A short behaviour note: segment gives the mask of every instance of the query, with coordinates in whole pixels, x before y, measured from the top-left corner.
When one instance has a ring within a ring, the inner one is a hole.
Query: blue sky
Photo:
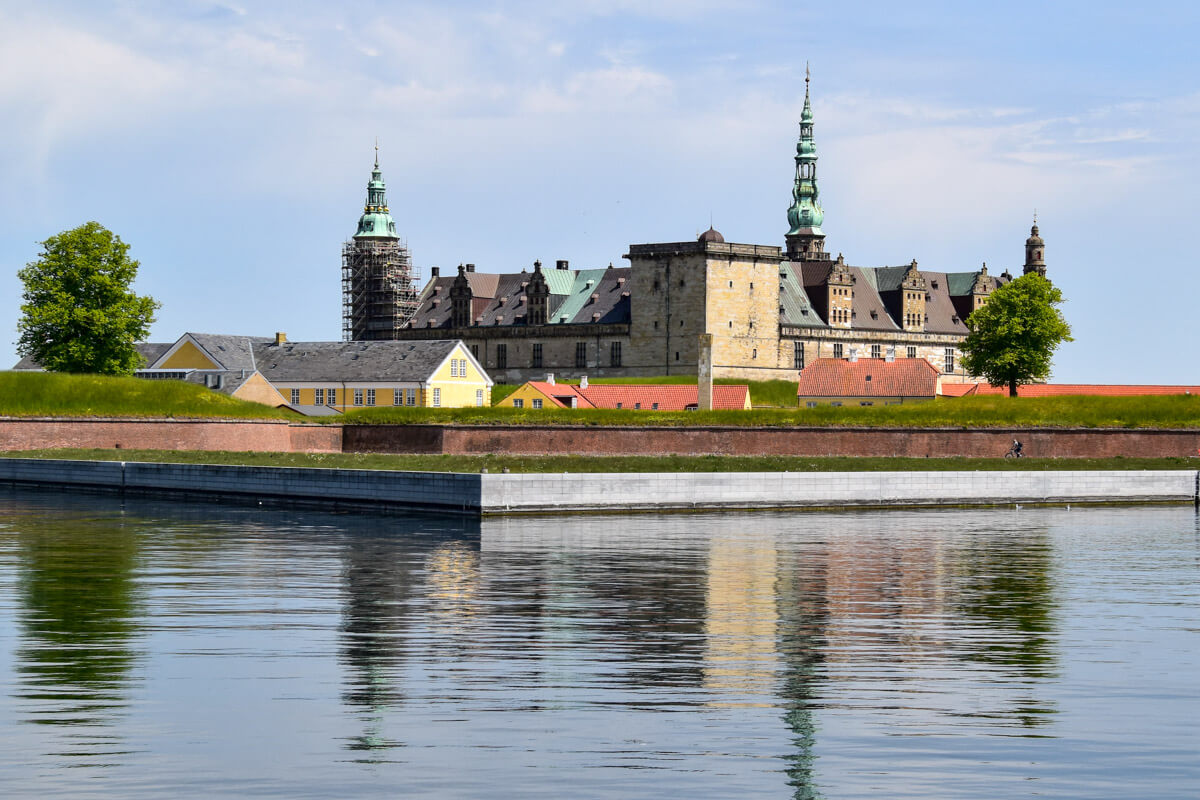
[[[14,274],[50,235],[94,218],[122,236],[142,265],[136,288],[163,302],[151,338],[171,341],[185,330],[325,340],[340,337],[340,248],[360,213],[377,135],[393,214],[423,276],[471,260],[482,271],[508,271],[565,257],[577,268],[620,264],[629,243],[689,239],[713,221],[729,241],[783,245],[806,60],[811,63],[827,246],[858,266],[908,262],[934,270],[1019,269],[1033,211],[1037,208],[1051,277],[1064,291],[1076,341],[1059,350],[1053,380],[1074,382],[1200,382],[1195,319],[1200,313],[1200,287],[1191,235],[1200,197],[1200,6],[1189,3],[831,3],[611,0],[548,3],[294,2],[164,2],[0,2],[0,366],[14,362],[21,287]]]

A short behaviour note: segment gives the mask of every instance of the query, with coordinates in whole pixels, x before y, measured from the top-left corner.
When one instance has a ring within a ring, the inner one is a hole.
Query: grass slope
[[[333,454],[65,449],[0,453],[1,457],[132,461],[294,467],[478,473],[485,468],[494,473],[506,468],[516,473],[757,472],[996,471],[1097,470],[1200,469],[1200,458],[1092,459],[967,459],[810,457],[654,456],[613,457],[575,456],[445,456],[435,455]]]
[[[756,409],[752,411],[668,412],[663,411],[482,408],[447,409],[379,407],[351,412],[335,420],[351,424],[437,424],[515,425],[530,424],[560,425],[683,426],[708,425],[750,427],[838,426],[983,428],[990,427],[1200,428],[1200,395],[1177,395],[1173,396],[1013,398],[998,396],[944,398],[929,402],[889,406],[853,407],[824,406],[812,409]]]
[[[241,400],[183,381],[38,372],[9,372],[0,372],[0,416],[124,417],[223,418],[297,418],[294,414],[256,403]]]

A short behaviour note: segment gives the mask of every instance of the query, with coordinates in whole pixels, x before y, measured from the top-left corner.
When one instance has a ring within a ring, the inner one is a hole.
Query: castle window
[[[543,366],[543,345],[540,343],[534,343],[532,346],[532,351],[531,366],[534,368],[539,368]]]
[[[803,370],[805,365],[804,344],[797,340],[794,344],[794,351],[793,355],[794,363],[794,369],[798,371]]]
[[[731,279],[728,283],[729,288],[733,288],[733,282]]]
[[[907,357],[911,359],[917,358],[917,346],[907,346]]]
[[[298,405],[300,402],[300,389],[291,389],[290,396],[291,397],[290,401],[292,405]]]
[[[944,352],[944,371],[948,373],[954,372],[955,368],[955,352],[953,347],[947,347]]]
[[[479,345],[475,344],[470,345],[470,349],[472,356],[477,360],[479,356]]]
[[[507,346],[503,343],[499,343],[496,348],[496,366],[500,369],[507,369]]]
[[[876,359],[881,358],[881,345],[877,344],[871,344],[871,358]]]
[[[622,364],[622,343],[619,341],[613,341],[610,345],[610,366],[615,367],[620,367]]]
[[[679,351],[676,351],[675,354],[675,360],[678,361],[680,360],[680,355]]]
[[[840,343],[833,343],[833,358],[839,359],[843,357],[843,345]]]
[[[653,323],[653,328],[656,329],[658,328],[659,322],[658,320],[654,320]]]
[[[372,406],[376,405],[376,389],[367,389],[366,395],[366,403],[368,406]]]
[[[586,367],[587,346],[586,342],[577,342],[575,352],[575,367]]]
[[[756,359],[757,357],[757,349],[755,348],[753,349],[752,350],[752,359]]]

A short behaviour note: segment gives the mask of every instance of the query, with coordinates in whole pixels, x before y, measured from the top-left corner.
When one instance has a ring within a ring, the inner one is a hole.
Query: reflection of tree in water
[[[980,664],[1009,669],[1021,678],[1042,679],[1056,675],[1055,626],[1052,574],[1052,548],[1043,531],[1008,540],[991,539],[983,546],[966,550],[960,554],[964,577],[960,584],[957,609],[966,619],[985,625],[982,635],[963,638],[962,652],[965,658]],[[1047,724],[1055,710],[1051,704],[1029,696],[1017,701],[1012,712],[1025,726]]]
[[[112,735],[101,731],[114,725],[129,702],[127,696],[130,671],[140,656],[132,648],[138,633],[139,594],[133,578],[139,551],[137,522],[118,516],[80,516],[34,508],[17,510],[16,532],[21,610],[17,614],[23,637],[15,656],[19,681],[15,695],[29,704],[30,716],[26,721],[38,724],[91,727],[83,736],[72,734],[74,756],[100,756],[97,747],[111,747]]]
[[[813,710],[816,693],[815,684],[824,658],[825,632],[829,621],[826,553],[814,550],[787,551],[788,557],[796,560],[794,565],[780,564],[776,592],[779,610],[778,652],[784,664],[783,681],[778,693],[785,703],[784,722],[792,733],[792,752],[786,757],[788,781],[797,800],[815,800],[821,797],[815,778],[816,725]]]

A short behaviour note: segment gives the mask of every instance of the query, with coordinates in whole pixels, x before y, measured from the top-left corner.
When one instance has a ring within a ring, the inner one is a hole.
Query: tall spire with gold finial
[[[788,211],[789,229],[786,236],[789,257],[794,259],[807,258],[812,259],[828,257],[824,250],[824,234],[821,228],[823,221],[823,211],[818,201],[819,193],[817,183],[817,155],[813,132],[813,117],[809,85],[812,76],[806,62],[805,97],[800,124],[800,137],[796,148],[793,202]]]
[[[386,187],[379,164],[379,150],[378,139],[376,139],[374,164],[367,190],[367,197],[363,214],[360,218],[357,231],[353,238],[385,238],[394,239],[398,238],[395,223],[389,212],[386,196]]]

